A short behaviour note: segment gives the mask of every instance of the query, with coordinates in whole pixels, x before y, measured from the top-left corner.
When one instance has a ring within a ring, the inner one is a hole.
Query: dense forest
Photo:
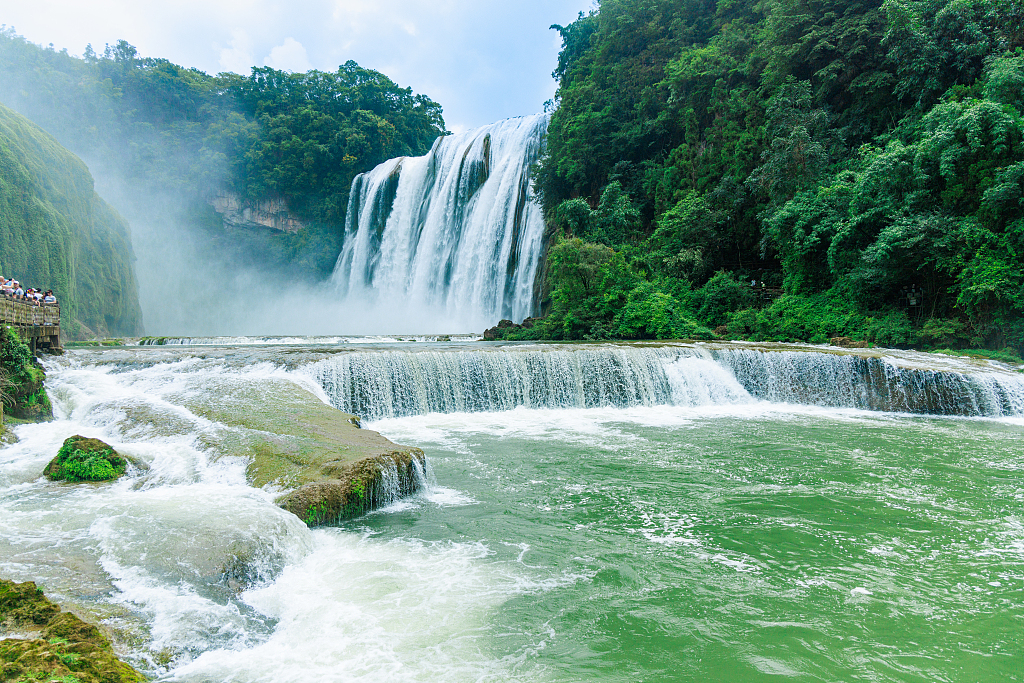
[[[536,181],[552,234],[545,279],[547,317],[528,330],[512,328],[511,336],[561,339],[722,337],[823,342],[840,335],[881,345],[1022,350],[1024,338],[1024,4],[1017,0],[603,0],[597,9],[558,29],[564,44],[553,75],[559,80],[547,145]]]
[[[199,228],[201,249],[224,260],[264,267],[314,281],[329,273],[340,250],[349,190],[354,176],[396,156],[424,154],[445,130],[440,105],[395,84],[384,75],[349,62],[333,72],[292,73],[257,67],[247,76],[228,73],[213,76],[160,59],[143,57],[125,40],[98,52],[87,46],[82,58],[29,42],[9,28],[0,31],[0,100],[34,121],[89,163],[95,174],[116,178],[126,190],[124,204],[132,219],[160,212],[159,220]],[[209,202],[225,191],[252,205],[268,199],[281,200],[304,227],[296,232],[227,229]]]
[[[133,335],[141,332],[142,320],[133,265],[134,257],[127,223],[94,190],[93,179],[84,163],[26,118],[0,104],[0,274],[18,279],[23,285],[54,289],[60,300],[62,329],[73,338],[116,335]]]

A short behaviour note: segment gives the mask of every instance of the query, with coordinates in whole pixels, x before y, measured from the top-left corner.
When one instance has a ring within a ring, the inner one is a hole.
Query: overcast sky
[[[506,118],[539,112],[556,87],[551,77],[560,44],[557,32],[549,30],[551,23],[566,24],[592,7],[592,0],[300,0],[289,2],[262,0],[3,0],[0,21],[32,41],[81,55],[87,43],[102,53],[104,44],[123,39],[136,46],[142,56],[167,58],[173,62],[212,73],[227,71],[247,74],[253,65],[296,71],[333,70],[349,59],[382,72],[402,86],[408,86],[442,104],[447,127],[456,132]]]

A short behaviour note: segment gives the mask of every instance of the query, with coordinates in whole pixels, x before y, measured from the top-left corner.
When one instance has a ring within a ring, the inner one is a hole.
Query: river
[[[165,346],[73,351],[47,362],[49,389],[58,418],[52,423],[16,427],[19,442],[0,449],[0,572],[6,578],[38,581],[57,601],[106,625],[121,655],[150,675],[167,681],[766,681],[770,680],[1011,681],[1024,679],[1024,448],[1023,376],[997,364],[898,352],[836,354],[812,348],[729,345],[499,345],[460,341],[238,339]],[[278,489],[250,487],[236,447],[251,427],[219,420],[216,405],[226,397],[243,398],[257,413],[319,400],[364,415],[364,425],[428,455],[429,483],[420,493],[351,522],[312,530],[272,504]],[[39,478],[64,438],[77,433],[102,438],[145,465],[113,485],[63,485]]]

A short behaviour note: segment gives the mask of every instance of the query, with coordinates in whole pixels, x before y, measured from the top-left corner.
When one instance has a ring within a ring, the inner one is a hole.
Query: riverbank
[[[18,583],[0,579],[0,682],[57,681],[61,683],[140,683],[146,679],[139,672],[116,657],[110,642],[95,625],[87,623],[48,600],[34,582]]]

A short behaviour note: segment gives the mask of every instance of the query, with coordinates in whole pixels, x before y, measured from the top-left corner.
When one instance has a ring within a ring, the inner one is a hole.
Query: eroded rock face
[[[233,193],[225,193],[209,201],[211,205],[217,213],[221,215],[226,226],[234,228],[253,229],[268,229],[280,232],[296,233],[306,226],[291,214],[284,199],[268,199],[255,203],[246,202]]]
[[[86,623],[73,614],[65,612],[45,598],[43,593],[33,582],[17,583],[0,580],[0,635],[16,631],[20,637],[0,640],[0,682],[69,680],[73,678],[81,683],[136,683],[145,680],[139,672],[116,658],[109,642],[94,625]]]
[[[52,481],[91,482],[111,481],[123,476],[127,468],[127,460],[119,455],[111,446],[99,440],[76,435],[65,440],[57,455],[48,465],[43,474]]]
[[[378,507],[390,504],[396,499],[414,493],[417,488],[416,466],[423,470],[425,459],[420,449],[395,450],[355,462],[329,461],[321,467],[322,480],[304,485],[277,501],[282,508],[291,512],[311,526],[332,523],[356,517]]]

